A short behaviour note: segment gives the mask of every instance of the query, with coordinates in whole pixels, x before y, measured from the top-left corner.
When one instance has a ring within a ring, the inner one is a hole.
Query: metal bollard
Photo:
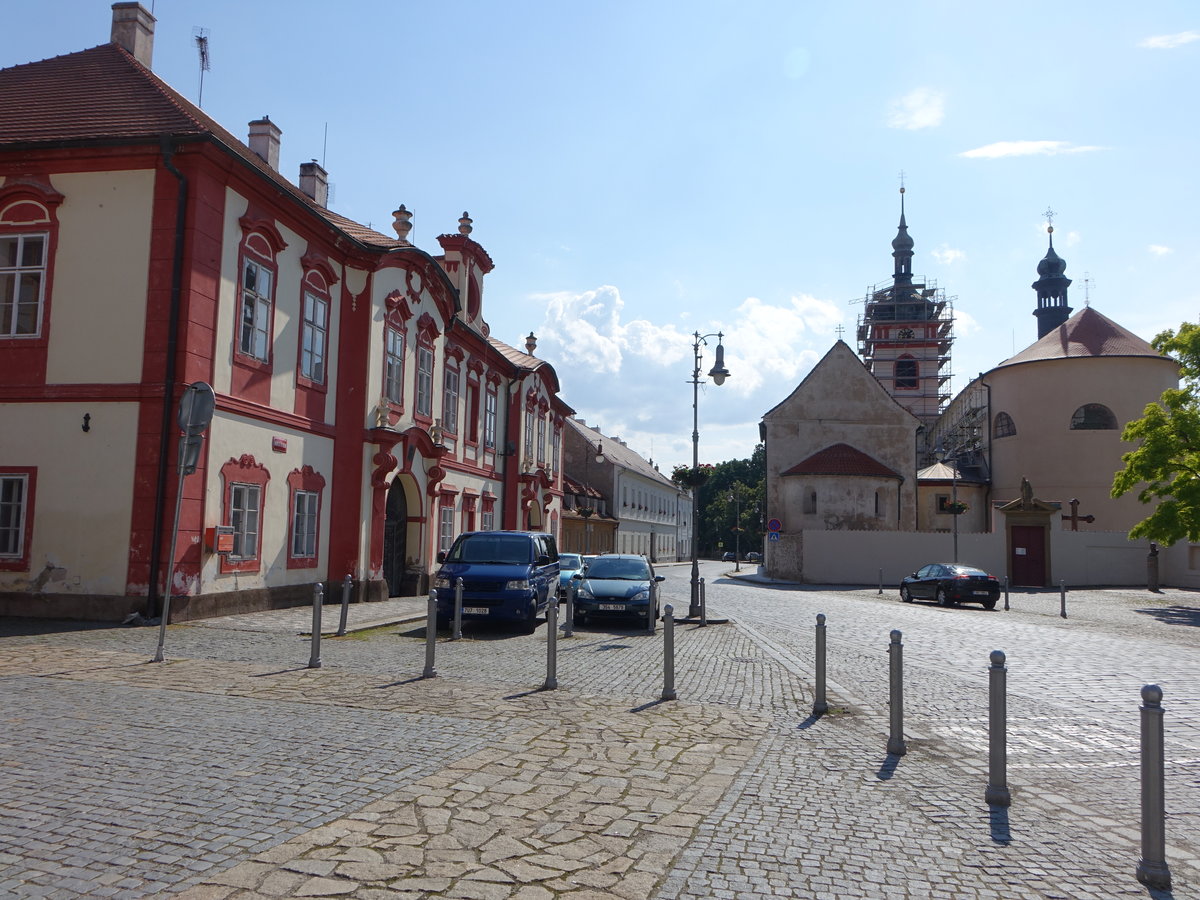
[[[464,587],[463,579],[460,577],[455,580],[454,604],[451,640],[459,640],[462,636],[462,602]]]
[[[1004,598],[1004,608],[1006,612],[1010,609],[1009,600],[1009,580],[1007,575],[1003,578]]]
[[[547,633],[548,637],[547,652],[547,674],[542,690],[555,690],[558,686],[557,671],[557,633],[558,603],[557,596],[554,596],[547,608]]]
[[[320,652],[321,632],[322,610],[324,589],[320,583],[314,586],[314,592],[312,616],[312,634],[310,659],[308,663],[308,668],[318,668],[322,667]]]
[[[421,678],[436,678],[435,660],[437,629],[437,595],[436,590],[431,590],[428,598],[426,632],[426,653],[424,669]]]
[[[664,634],[664,685],[661,700],[677,700],[677,695],[675,687],[674,666],[674,625],[673,608],[672,604],[667,604],[663,612]]]
[[[343,636],[346,634],[348,614],[348,607],[353,584],[353,577],[348,573],[343,580],[342,602],[339,626],[336,636]]]
[[[1003,651],[995,650],[990,653],[989,682],[989,779],[985,794],[985,803],[1005,807],[1011,806],[1011,796],[1006,780],[1006,657]]]
[[[1157,684],[1144,685],[1141,692],[1143,704],[1140,708],[1141,717],[1141,834],[1142,856],[1137,865],[1136,876],[1138,881],[1150,887],[1169,890],[1171,886],[1171,875],[1165,859],[1165,812],[1163,710],[1161,704],[1163,692]]]
[[[651,580],[648,593],[649,593],[647,615],[647,634],[652,635],[656,633],[656,626],[655,609],[658,593],[657,584]]]
[[[1065,619],[1067,618],[1065,580],[1060,580],[1060,616]]]
[[[878,590],[878,594],[881,595],[883,594],[883,569],[881,568],[879,569],[878,582],[879,585]]]
[[[563,629],[564,637],[573,637],[574,617],[575,591],[575,582],[572,578],[568,583],[566,594]]]
[[[815,699],[812,711],[814,715],[819,715],[828,711],[828,705],[826,699],[826,618],[824,613],[816,615],[816,623],[815,660],[816,674]]]
[[[890,634],[889,656],[890,660],[890,733],[887,745],[887,753],[897,755],[904,755],[907,751],[903,735],[903,702],[902,679],[903,672],[901,634],[900,630],[892,630]]]
[[[700,612],[701,616],[701,626],[707,626],[706,604],[705,589],[705,580],[702,576],[699,581]]]

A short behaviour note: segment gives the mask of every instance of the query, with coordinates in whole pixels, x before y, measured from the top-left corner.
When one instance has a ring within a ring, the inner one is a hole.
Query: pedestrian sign
[[[780,538],[780,534],[776,531],[771,531],[773,532],[768,532],[768,540],[772,542],[778,542]]]

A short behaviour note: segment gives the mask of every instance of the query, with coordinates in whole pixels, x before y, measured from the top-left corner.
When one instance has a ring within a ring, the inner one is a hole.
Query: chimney
[[[111,42],[119,45],[131,54],[136,60],[147,68],[152,68],[153,36],[156,18],[137,2],[117,2],[112,5],[112,17]]]
[[[328,204],[328,182],[327,173],[314,159],[310,162],[300,164],[299,189],[320,206],[326,208]]]
[[[249,122],[249,131],[248,144],[251,150],[268,164],[274,170],[278,172],[281,130],[265,115],[262,119]]]

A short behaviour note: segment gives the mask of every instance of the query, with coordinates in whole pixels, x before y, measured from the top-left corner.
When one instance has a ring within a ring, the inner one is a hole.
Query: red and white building
[[[560,531],[562,423],[572,410],[558,398],[557,373],[536,355],[532,334],[522,351],[492,338],[483,315],[485,279],[494,266],[465,214],[432,254],[409,243],[410,211],[397,209],[391,238],[328,210],[326,173],[316,162],[303,165],[295,185],[277,171],[281,130],[267,118],[250,123],[247,143],[235,137],[151,72],[153,17],[137,3],[116,3],[110,44],[0,71],[0,430],[0,613],[113,619],[160,609],[170,572],[173,620],[308,601],[316,584],[353,576],[364,598],[425,592],[437,553],[462,529],[527,528]],[[188,384],[211,384],[216,408],[194,475],[177,476],[179,399]],[[180,482],[179,526],[173,529]]]

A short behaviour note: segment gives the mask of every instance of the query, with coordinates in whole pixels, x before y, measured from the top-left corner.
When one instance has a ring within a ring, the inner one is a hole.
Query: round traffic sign
[[[771,518],[766,525],[769,532],[779,532],[782,528],[782,524],[780,520],[776,518]]]

